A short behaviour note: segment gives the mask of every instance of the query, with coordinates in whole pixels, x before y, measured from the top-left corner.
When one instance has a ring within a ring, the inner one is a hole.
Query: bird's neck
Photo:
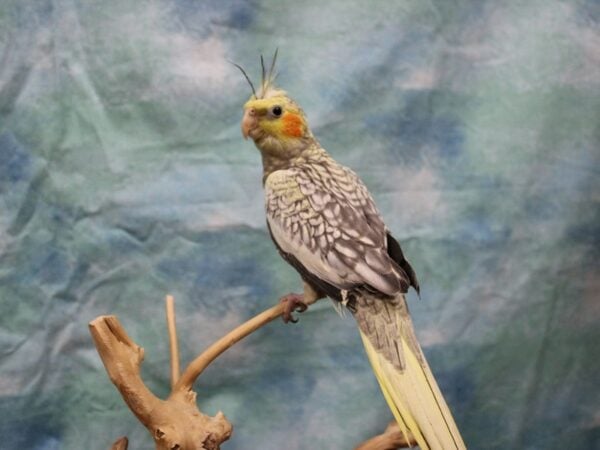
[[[260,148],[262,157],[263,169],[263,183],[270,174],[278,170],[283,170],[304,164],[313,160],[317,161],[327,156],[326,152],[315,139],[311,137],[311,139],[306,140],[302,145],[292,149],[287,149],[283,152],[273,151],[266,151]]]

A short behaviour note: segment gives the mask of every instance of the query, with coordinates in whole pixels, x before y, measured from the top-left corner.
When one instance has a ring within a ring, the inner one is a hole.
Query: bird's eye
[[[282,110],[281,106],[274,106],[271,111],[273,115],[273,116],[277,117],[281,116],[283,111]]]

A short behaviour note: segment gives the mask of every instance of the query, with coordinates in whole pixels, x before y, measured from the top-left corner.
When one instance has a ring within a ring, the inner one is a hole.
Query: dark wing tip
[[[416,274],[414,270],[410,264],[405,258],[399,243],[395,239],[389,232],[387,235],[388,254],[398,265],[406,274],[408,278],[410,285],[415,289],[420,299],[420,286]]]

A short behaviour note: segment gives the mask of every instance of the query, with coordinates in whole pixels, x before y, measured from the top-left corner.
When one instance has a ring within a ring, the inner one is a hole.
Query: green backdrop
[[[0,425],[2,449],[106,449],[119,435],[129,435],[132,449],[152,448],[152,441],[125,406],[106,375],[88,334],[87,323],[99,314],[117,314],[132,337],[147,350],[142,376],[159,396],[168,393],[168,354],[163,299],[166,292],[176,295],[183,363],[231,328],[274,303],[283,294],[301,289],[298,276],[278,256],[265,229],[259,153],[240,136],[241,108],[251,91],[229,59],[243,65],[255,80],[259,75],[259,54],[280,50],[279,83],[304,107],[317,137],[335,158],[357,171],[371,190],[389,227],[401,242],[422,283],[422,300],[408,296],[418,336],[470,449],[600,449],[600,304],[599,300],[600,172],[600,4],[593,0],[470,1],[466,0],[339,1],[161,1],[5,0],[0,3]],[[234,424],[234,435],[223,449],[347,449],[382,430],[391,418],[369,367],[352,319],[341,319],[325,301],[304,314],[297,326],[272,323],[230,350],[204,374],[197,385],[201,409],[212,414],[221,409]]]

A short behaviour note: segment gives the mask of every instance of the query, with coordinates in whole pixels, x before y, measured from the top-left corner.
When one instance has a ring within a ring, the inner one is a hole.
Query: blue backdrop
[[[0,5],[0,415],[3,449],[106,449],[119,435],[129,435],[132,449],[151,448],[151,439],[125,406],[106,375],[88,334],[87,323],[99,314],[117,314],[132,337],[147,350],[142,376],[159,396],[168,393],[168,354],[163,299],[166,292],[176,295],[183,363],[231,328],[274,303],[281,294],[300,289],[299,277],[278,257],[265,229],[259,153],[240,136],[241,108],[251,91],[227,58],[242,64],[255,80],[259,77],[258,55],[280,49],[279,83],[304,107],[317,137],[335,158],[356,170],[371,190],[386,221],[401,242],[422,283],[422,300],[409,299],[419,338],[470,449],[600,449],[599,155],[600,143],[600,4],[593,0],[477,1],[473,0],[333,1],[157,1],[4,0]],[[201,409],[211,414],[222,409],[236,429],[225,449],[347,449],[383,429],[391,417],[373,378],[352,319],[341,319],[325,301],[303,315],[298,325],[270,324],[230,350],[203,375],[197,385]]]

